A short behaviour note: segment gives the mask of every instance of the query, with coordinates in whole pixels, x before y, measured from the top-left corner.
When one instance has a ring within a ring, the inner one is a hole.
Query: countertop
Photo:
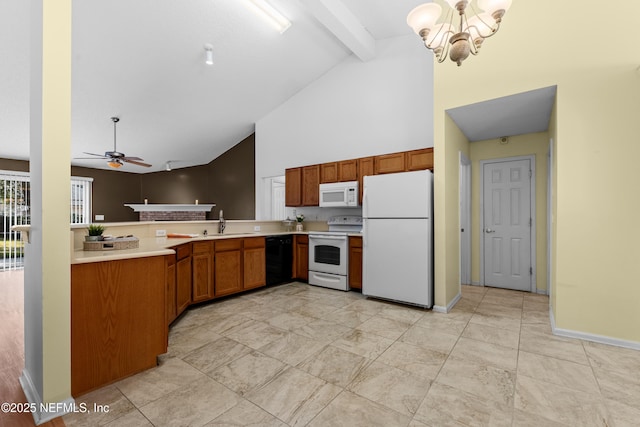
[[[71,264],[77,264],[127,259],[149,257],[175,254],[173,247],[192,242],[235,238],[258,237],[262,237],[280,235],[306,235],[314,231],[305,231],[299,232],[295,231],[289,232],[284,231],[282,232],[257,232],[218,234],[188,238],[171,238],[163,237],[139,238],[139,247],[134,249],[114,250],[92,251],[76,250],[72,254]],[[361,233],[349,233],[348,236],[361,236]]]

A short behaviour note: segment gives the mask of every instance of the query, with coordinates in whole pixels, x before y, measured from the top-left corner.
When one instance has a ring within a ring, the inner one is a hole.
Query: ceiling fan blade
[[[105,159],[110,157],[108,157],[103,154],[98,154],[86,152],[83,152],[83,154],[85,154],[89,155],[94,156]]]
[[[109,159],[106,157],[100,157],[102,158],[94,157],[76,157],[72,159],[75,160],[100,160]]]
[[[138,157],[124,156],[125,157],[121,157],[124,159],[138,161],[143,161],[144,159]]]
[[[127,157],[126,157],[119,159],[125,162],[140,166],[146,167],[150,167],[153,165],[145,163],[133,160],[130,160],[133,158]]]

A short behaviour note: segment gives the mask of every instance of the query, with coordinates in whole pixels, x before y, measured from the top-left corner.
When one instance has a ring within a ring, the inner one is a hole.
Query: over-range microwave
[[[358,181],[349,181],[347,182],[320,184],[319,191],[319,207],[358,207]]]

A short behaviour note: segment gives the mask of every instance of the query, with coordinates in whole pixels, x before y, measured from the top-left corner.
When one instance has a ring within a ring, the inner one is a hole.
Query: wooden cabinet
[[[294,241],[293,272],[294,278],[301,280],[308,281],[308,235],[296,235]]]
[[[285,206],[291,206],[296,207],[302,205],[302,168],[298,166],[298,168],[285,169]]]
[[[320,165],[313,165],[311,166],[306,166],[302,168],[302,206],[319,206],[319,195],[320,173]]]
[[[254,238],[245,238],[243,244],[243,289],[250,289],[266,285],[266,260],[265,237],[256,237]]]
[[[71,394],[75,397],[157,365],[157,356],[167,351],[167,329],[165,308],[166,260],[164,256],[151,257],[78,264],[71,265]]]
[[[217,297],[232,294],[243,290],[242,267],[242,239],[223,239],[215,242],[215,296]]]
[[[407,170],[410,171],[430,169],[431,171],[433,168],[433,148],[426,148],[424,149],[409,151],[406,154]]]
[[[338,162],[338,180],[341,182],[352,181],[356,181],[358,178],[358,162],[356,158],[352,160],[347,160]]]
[[[214,277],[213,273],[214,269],[213,242],[207,241],[197,242],[192,243],[192,302],[199,302],[208,300],[214,298]]]
[[[178,316],[192,303],[192,281],[191,248],[191,244],[184,244],[176,248],[176,316]]]
[[[339,166],[338,162],[333,162],[329,163],[325,163],[320,165],[320,183],[333,183],[339,181]]]
[[[405,152],[395,153],[375,156],[374,161],[374,174],[381,174],[402,172],[406,171],[406,156]]]
[[[176,255],[168,255],[165,257],[166,261],[166,321],[167,325],[171,324],[177,317],[177,303],[176,294],[177,290],[176,273]]]
[[[359,204],[362,205],[362,199],[364,187],[363,177],[367,176],[374,175],[374,157],[359,158],[357,163],[358,173],[359,195]]]
[[[363,265],[363,260],[362,237],[355,236],[349,236],[349,286],[353,289],[362,289]]]

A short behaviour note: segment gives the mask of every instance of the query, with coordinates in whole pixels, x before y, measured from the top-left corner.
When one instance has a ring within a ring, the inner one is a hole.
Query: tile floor
[[[169,353],[161,357],[160,366],[78,398],[79,402],[109,405],[110,411],[104,414],[71,414],[63,417],[67,426],[107,425],[114,426],[404,426],[640,426],[640,352],[554,336],[550,332],[547,296],[489,288],[463,286],[462,299],[451,313],[443,314],[364,298],[358,293],[336,291],[295,283],[250,293],[190,310],[171,327]]]

